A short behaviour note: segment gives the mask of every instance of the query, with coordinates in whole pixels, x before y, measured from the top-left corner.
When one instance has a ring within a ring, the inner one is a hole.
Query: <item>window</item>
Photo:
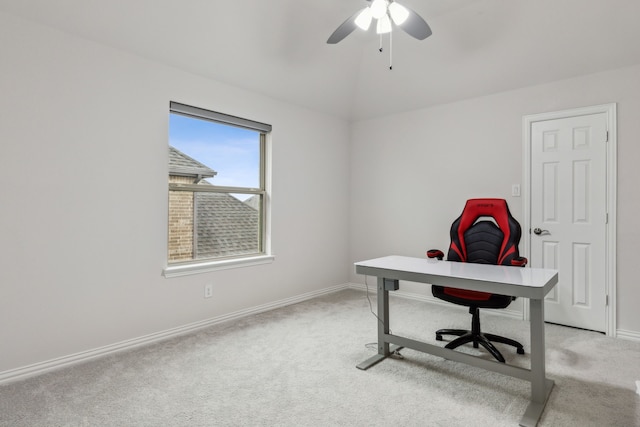
[[[266,179],[266,138],[271,129],[269,125],[173,102],[170,106],[169,135],[169,170],[168,267],[165,271],[165,276],[188,274],[196,271],[230,267],[250,263],[270,261],[266,245],[267,204]]]

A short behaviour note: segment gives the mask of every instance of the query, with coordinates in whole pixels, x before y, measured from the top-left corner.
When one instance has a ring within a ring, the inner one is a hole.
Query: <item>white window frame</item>
[[[235,126],[260,132],[261,143],[260,164],[260,188],[247,188],[177,184],[169,184],[168,191],[174,190],[199,192],[242,193],[258,194],[262,196],[261,229],[260,242],[261,250],[259,254],[241,255],[224,258],[213,258],[193,260],[170,264],[167,250],[167,265],[163,270],[164,277],[168,278],[235,268],[259,265],[273,262],[275,258],[271,251],[271,239],[270,235],[271,223],[270,207],[271,167],[271,134],[272,126],[267,124],[170,101],[170,113],[179,114],[189,117],[217,122],[226,125]],[[168,245],[168,235],[166,241]]]

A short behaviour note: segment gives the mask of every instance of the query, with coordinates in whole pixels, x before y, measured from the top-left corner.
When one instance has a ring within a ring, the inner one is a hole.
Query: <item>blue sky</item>
[[[260,132],[193,118],[175,114],[170,114],[169,135],[169,144],[180,151],[206,165],[218,173],[215,177],[207,180],[215,185],[259,188]]]

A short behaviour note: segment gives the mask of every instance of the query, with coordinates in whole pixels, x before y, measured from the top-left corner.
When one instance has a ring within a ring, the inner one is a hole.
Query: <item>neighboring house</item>
[[[227,193],[178,191],[169,191],[169,262],[186,261],[196,259],[221,257],[257,253],[260,249],[259,235],[260,223],[259,211],[255,196],[243,202]],[[216,177],[217,172],[169,145],[169,183],[194,184],[205,186],[212,185],[204,179]]]

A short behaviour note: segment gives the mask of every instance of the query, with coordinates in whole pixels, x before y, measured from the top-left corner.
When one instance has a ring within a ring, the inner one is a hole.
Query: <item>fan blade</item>
[[[423,18],[414,11],[405,6],[404,7],[409,11],[409,15],[405,22],[400,26],[406,33],[419,40],[423,40],[432,35],[432,30]]]
[[[327,41],[327,44],[335,44],[339,42],[354,31],[358,27],[355,23],[356,18],[366,7],[357,12],[341,24],[331,35]]]

